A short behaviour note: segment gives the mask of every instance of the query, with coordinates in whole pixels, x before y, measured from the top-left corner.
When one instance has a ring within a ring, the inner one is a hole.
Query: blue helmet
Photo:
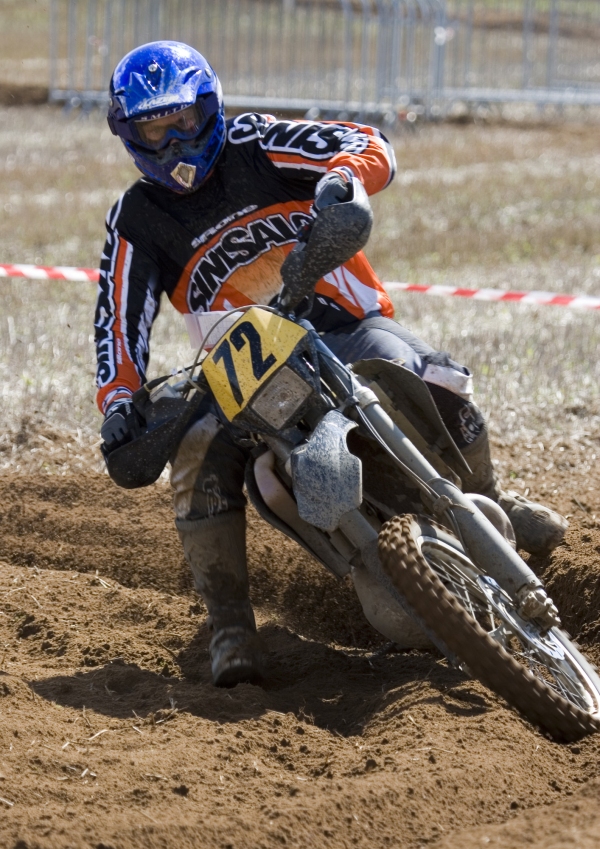
[[[140,46],[129,53],[119,62],[111,78],[108,123],[113,134],[120,137],[139,170],[153,181],[178,193],[194,192],[209,176],[225,144],[226,129],[221,85],[216,75],[204,57],[188,45],[171,41],[157,41]]]

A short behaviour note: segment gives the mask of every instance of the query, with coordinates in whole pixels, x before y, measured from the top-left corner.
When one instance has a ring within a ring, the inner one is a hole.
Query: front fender
[[[357,425],[335,410],[327,413],[316,428],[307,443],[295,449],[291,455],[292,483],[300,517],[312,525],[323,530],[332,531],[338,527],[341,516],[351,510],[359,508],[362,502],[362,468],[360,460],[349,451],[346,442],[347,433]]]

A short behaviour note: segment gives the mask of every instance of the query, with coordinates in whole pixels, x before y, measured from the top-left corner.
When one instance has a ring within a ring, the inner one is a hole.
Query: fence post
[[[524,9],[523,30],[523,89],[529,88],[531,83],[532,57],[532,41],[535,6],[535,0],[526,0]]]
[[[76,32],[76,15],[77,13],[76,0],[69,0],[68,10],[67,33],[68,52],[67,69],[67,86],[70,92],[73,92],[76,88],[75,68]]]
[[[432,0],[432,4],[435,11],[433,18],[433,32],[434,36],[433,55],[433,64],[431,86],[431,96],[434,101],[440,101],[444,85],[445,56],[446,48],[447,26],[446,4],[445,0]]]
[[[471,80],[471,66],[473,39],[474,21],[474,4],[475,0],[469,0],[469,4],[465,37],[465,54],[463,70],[463,80],[462,84],[465,88],[470,86]]]
[[[347,109],[351,99],[352,68],[353,48],[353,10],[351,0],[340,0],[340,4],[343,12],[344,20],[344,43],[345,74],[344,95],[345,105]]]
[[[550,5],[550,12],[547,59],[546,78],[546,84],[547,88],[552,88],[554,84],[556,67],[557,45],[559,34],[559,19],[558,0],[551,0]]]
[[[149,29],[149,36],[151,41],[159,40],[161,38],[162,22],[163,14],[162,16],[163,5],[160,0],[152,0],[149,17],[150,26]]]
[[[406,94],[410,103],[413,99],[414,87],[414,71],[415,49],[415,29],[416,17],[414,0],[406,0],[407,16],[406,50],[407,56],[406,81]]]
[[[88,0],[86,12],[87,16],[85,30],[86,35],[85,42],[84,65],[84,91],[90,91],[92,86],[93,57],[95,45],[94,41],[95,33],[96,4],[97,0]]]
[[[364,120],[368,73],[368,41],[371,12],[369,0],[361,0],[361,4],[363,8],[361,40],[361,84],[360,103],[359,120]]]
[[[402,13],[402,0],[392,0],[392,5],[393,11],[391,33],[390,68],[390,95],[392,111],[396,113],[399,103],[399,82],[401,69],[402,55],[403,16]]]
[[[57,0],[50,0],[49,15],[50,15],[49,26],[49,89],[50,93],[58,88],[58,9]]]
[[[388,7],[386,0],[375,0],[377,8],[376,47],[375,95],[375,100],[378,110],[384,112],[384,100],[389,78],[389,42]]]
[[[107,80],[112,70],[110,66],[111,57],[112,31],[111,25],[113,4],[110,0],[106,0],[104,7],[104,21],[102,43],[102,61],[101,76],[103,81]]]

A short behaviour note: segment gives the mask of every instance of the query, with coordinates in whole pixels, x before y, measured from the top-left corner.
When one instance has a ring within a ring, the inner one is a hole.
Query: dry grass
[[[432,125],[396,139],[399,179],[375,200],[377,224],[368,252],[383,279],[595,293],[600,279],[599,219],[600,159],[597,155],[597,128],[542,127],[524,128]],[[446,349],[474,370],[479,401],[491,418],[495,433],[508,441],[561,438],[583,440],[598,438],[597,397],[600,333],[597,315],[550,308],[476,303],[411,295],[397,296],[398,318],[436,347]],[[84,118],[48,108],[0,109],[0,261],[95,266],[103,243],[105,212],[136,174],[124,151],[97,114]],[[0,465],[32,464],[54,469],[89,463],[100,419],[94,408],[92,322],[95,294],[93,285],[1,280],[0,285],[0,422],[2,427]],[[181,318],[166,303],[154,332],[151,373],[158,374],[186,361],[190,353]],[[61,448],[53,459],[44,447],[57,429],[71,434],[72,449],[67,460]]]
[[[444,125],[424,128],[397,143],[399,174],[394,184],[375,201],[379,224],[368,253],[383,278],[455,285],[598,294],[600,281],[600,158],[597,153],[597,128],[561,125],[529,128]],[[500,431],[515,433],[514,426],[557,430],[596,424],[573,419],[569,409],[595,411],[600,372],[597,357],[600,335],[598,315],[550,308],[449,301],[404,295],[398,299],[398,318],[436,346],[444,348],[475,371],[479,398]]]
[[[0,82],[5,83],[30,84],[47,84],[49,73],[49,0],[0,0]]]
[[[403,138],[397,147],[399,175],[377,204],[382,220],[371,248],[371,255],[387,275],[405,275],[418,269],[430,279],[463,272],[465,266],[485,267],[487,272],[508,264],[513,267],[530,261],[536,265],[559,262],[580,264],[600,252],[597,237],[600,221],[600,157],[597,144],[597,128],[554,126],[528,128],[441,125],[434,129],[426,126]],[[389,241],[402,246],[394,258],[390,257]],[[553,281],[554,285],[569,285],[568,280]]]
[[[102,118],[96,113],[86,117],[47,107],[0,109],[0,261],[97,267],[104,239],[104,219],[108,209],[137,174],[121,145],[115,141]],[[90,458],[89,446],[96,442],[99,418],[93,400],[94,363],[93,326],[95,287],[84,283],[49,283],[17,279],[0,281],[0,421],[4,431],[0,436],[0,466],[46,463],[50,454],[50,468],[86,464]],[[169,371],[173,361],[181,361],[191,354],[181,323],[160,317],[152,368]],[[61,438],[56,460],[44,440],[51,439],[56,428],[72,436],[73,449],[66,460]],[[31,454],[31,448],[38,449],[43,461]]]

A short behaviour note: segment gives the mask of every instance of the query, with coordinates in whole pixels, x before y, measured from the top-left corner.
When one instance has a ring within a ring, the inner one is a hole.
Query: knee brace
[[[479,408],[471,401],[442,386],[428,383],[428,387],[444,422],[459,449],[462,450],[476,441],[483,431],[485,426],[485,420]]]

